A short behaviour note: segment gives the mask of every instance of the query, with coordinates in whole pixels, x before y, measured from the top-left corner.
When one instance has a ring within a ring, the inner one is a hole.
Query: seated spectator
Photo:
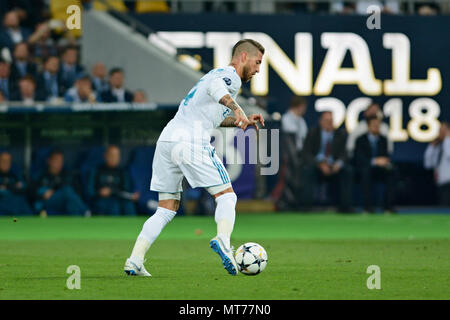
[[[85,215],[90,217],[90,212],[80,197],[75,191],[72,184],[72,178],[64,169],[64,155],[61,151],[55,150],[49,156],[47,160],[47,167],[46,169],[37,180],[34,188],[36,201],[34,205],[35,209],[39,212],[45,210],[49,214]]]
[[[129,91],[125,89],[123,85],[124,81],[124,74],[122,68],[113,68],[109,74],[109,84],[110,86],[108,90],[104,91],[101,96],[102,102],[110,103],[117,102],[126,102],[130,103],[133,99],[133,94]]]
[[[0,90],[5,100],[10,100],[11,96],[15,96],[17,88],[14,82],[10,81],[10,64],[4,60],[0,59]]]
[[[49,56],[44,63],[44,68],[43,72],[39,75],[37,79],[38,85],[38,90],[42,96],[46,101],[52,101],[63,95],[62,91],[62,87],[60,84],[58,70],[59,72],[59,58],[56,56]]]
[[[13,10],[6,13],[3,19],[3,29],[0,30],[0,47],[7,47],[12,52],[16,44],[27,41],[28,38],[31,34],[30,30],[26,28],[21,27],[19,17],[16,11]]]
[[[42,20],[44,15],[46,14],[45,9],[47,5],[47,0],[1,0],[2,5],[0,5],[0,12],[5,12],[13,10],[18,13],[19,20],[21,25],[30,29],[34,29],[36,24],[37,23]]]
[[[64,98],[66,102],[89,103],[93,103],[97,102],[97,98],[96,94],[92,89],[91,79],[87,76],[83,76],[76,80],[74,87],[70,88],[66,93]]]
[[[281,134],[283,153],[283,160],[282,173],[280,177],[282,181],[280,186],[281,190],[281,195],[277,202],[278,209],[283,210],[298,209],[301,190],[301,180],[299,175],[301,171],[301,153],[303,149],[303,144],[308,131],[308,127],[303,117],[307,109],[307,103],[305,98],[298,96],[293,96],[291,100],[289,110],[281,117]]]
[[[330,12],[345,15],[350,15],[355,13],[356,6],[354,2],[348,1],[332,1],[330,4]]]
[[[380,134],[381,121],[377,116],[367,119],[368,125],[368,132],[358,138],[356,142],[355,153],[356,165],[361,175],[361,181],[363,194],[364,212],[373,213],[374,209],[372,203],[372,192],[373,182],[377,181],[382,182],[386,185],[385,191],[383,208],[385,212],[395,212],[393,205],[393,200],[395,196],[393,166],[390,159],[390,155],[388,149],[388,139]]]
[[[136,103],[146,103],[147,101],[146,95],[144,90],[140,89],[134,92],[133,98],[133,102]]]
[[[30,37],[28,40],[32,54],[36,61],[36,62],[41,63],[45,61],[49,56],[56,56],[58,53],[57,48],[57,44],[56,40],[52,36],[52,32],[49,22],[44,22],[37,25],[36,30]]]
[[[425,168],[434,170],[435,174],[435,178],[438,188],[440,205],[445,206],[450,206],[450,122],[442,122],[439,135],[433,142],[429,144],[425,152],[424,161]]]
[[[134,202],[139,199],[139,193],[136,192],[132,193],[131,186],[131,182],[127,171],[119,166],[120,162],[120,150],[117,146],[111,145],[106,149],[105,156],[105,163],[92,171],[89,176],[88,189],[88,193],[94,205],[94,212],[98,214],[107,215],[112,215],[116,216],[121,214],[130,215],[135,215],[136,213]]]
[[[65,93],[68,89],[72,87],[76,80],[83,72],[83,67],[78,64],[78,49],[73,46],[69,46],[64,49],[62,56],[62,61],[59,70],[59,77],[63,92]]]
[[[318,184],[319,179],[326,183],[333,183],[338,185],[338,212],[353,212],[352,203],[352,181],[353,177],[351,168],[347,163],[347,155],[345,146],[347,135],[345,130],[334,129],[333,124],[333,117],[331,112],[323,112],[320,117],[319,126],[310,130],[305,140],[303,150],[303,162],[304,166],[302,174],[303,183],[305,187],[302,194],[303,204],[307,210],[312,206],[314,198],[314,192]]]
[[[104,64],[100,62],[99,62],[95,64],[94,65],[92,69],[92,85],[98,96],[100,96],[103,91],[107,90],[109,86],[106,78],[107,72],[106,68]]]
[[[44,97],[40,96],[40,93],[36,91],[36,83],[34,79],[31,75],[27,75],[20,79],[19,84],[19,91],[9,99],[12,101],[21,101],[24,105],[28,106],[33,105],[37,101],[45,101]]]
[[[34,77],[38,76],[37,75],[37,68],[36,64],[30,61],[29,55],[28,44],[24,42],[16,44],[13,54],[13,62],[11,65],[11,80],[15,82],[21,78],[28,74]]]
[[[349,157],[352,158],[354,153],[355,146],[357,138],[367,133],[368,131],[367,119],[375,116],[382,120],[383,116],[380,107],[377,103],[372,102],[367,108],[364,112],[362,120],[358,124],[356,128],[352,131],[348,137],[346,146]],[[390,155],[394,152],[394,145],[393,141],[389,138],[389,127],[387,123],[381,122],[380,130],[380,134],[387,139],[388,143],[388,149]]]
[[[4,151],[0,153],[0,215],[31,215],[32,212],[25,197],[26,185],[22,177],[11,170],[12,162],[12,158],[10,153]]]
[[[356,13],[360,15],[366,15],[368,14],[367,9],[371,6],[375,5],[375,6],[379,7],[382,13],[391,14],[399,14],[400,12],[400,5],[399,1],[395,0],[396,1],[390,0],[385,1],[371,0],[361,0],[356,2]]]
[[[429,2],[431,1],[426,2],[422,1],[419,3],[415,3],[415,10],[419,15],[426,16],[431,16],[439,14],[440,10],[439,4],[435,2]]]

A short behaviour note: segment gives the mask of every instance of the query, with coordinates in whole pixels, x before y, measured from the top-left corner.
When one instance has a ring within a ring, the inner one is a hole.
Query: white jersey
[[[166,125],[157,141],[175,142],[182,141],[188,141],[195,144],[209,145],[210,143],[212,130],[220,126],[224,119],[232,113],[230,109],[218,103],[208,92],[208,88],[213,80],[220,78],[224,81],[224,85],[231,96],[235,99],[241,86],[241,80],[234,67],[230,66],[225,66],[227,67],[214,69],[202,77],[181,102],[175,117]]]

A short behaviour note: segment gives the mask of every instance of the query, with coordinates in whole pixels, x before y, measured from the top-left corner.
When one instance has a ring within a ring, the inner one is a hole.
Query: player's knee
[[[180,192],[176,193],[159,193],[159,201],[158,206],[167,209],[171,211],[175,211],[176,212],[179,208],[181,196]]]
[[[220,185],[211,187],[207,187],[206,190],[215,198],[216,198],[226,193],[234,193],[231,183],[227,183]]]
[[[171,211],[175,211],[175,212],[179,209],[180,201],[171,199],[172,200],[160,200],[158,203],[158,207],[164,208]]]

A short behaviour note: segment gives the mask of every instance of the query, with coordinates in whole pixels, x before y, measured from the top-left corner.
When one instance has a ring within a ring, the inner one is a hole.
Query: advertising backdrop
[[[164,15],[135,15],[140,20],[177,47],[199,55],[203,64],[213,67],[223,66],[229,62],[232,45],[241,38],[248,37],[258,40],[266,47],[266,54],[260,73],[247,85],[253,94],[267,98],[269,113],[286,111],[290,97],[294,94],[307,96],[309,106],[306,119],[310,126],[316,125],[318,111],[329,110],[333,111],[336,126],[344,125],[351,132],[361,115],[361,111],[373,100],[379,103],[391,128],[391,136],[396,143],[394,161],[420,163],[427,143],[437,136],[441,119],[450,120],[448,77],[450,73],[449,42],[450,18],[445,16],[431,17],[381,15],[381,29],[369,29],[366,24],[367,17],[361,16],[297,15],[240,15],[239,19],[225,14],[188,14]]]

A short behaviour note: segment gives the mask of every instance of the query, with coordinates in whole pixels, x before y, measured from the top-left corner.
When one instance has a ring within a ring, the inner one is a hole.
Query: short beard
[[[249,82],[251,78],[249,75],[248,69],[249,69],[247,65],[246,64],[243,68],[243,76],[242,81],[245,82]]]

